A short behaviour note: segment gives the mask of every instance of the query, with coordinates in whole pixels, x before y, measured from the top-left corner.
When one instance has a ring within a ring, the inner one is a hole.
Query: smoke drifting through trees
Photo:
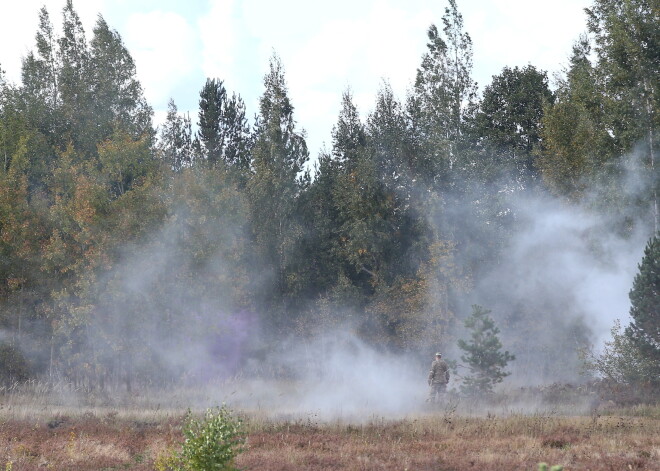
[[[635,130],[626,125],[632,109],[618,116],[617,99],[603,83],[611,79],[602,42],[597,63],[589,63],[584,40],[576,46],[567,77],[556,93],[549,91],[546,74],[532,67],[505,69],[479,99],[471,77],[471,42],[454,1],[450,1],[440,30],[434,26],[428,29],[429,51],[421,60],[417,80],[404,103],[385,85],[377,92],[374,110],[362,119],[347,90],[329,151],[320,155],[314,176],[303,171],[309,155],[288,94],[283,65],[273,56],[255,124],[247,126],[244,102],[211,78],[200,91],[199,133],[194,137],[189,118],[179,117],[173,102],[156,146],[148,108],[121,40],[101,18],[88,45],[70,1],[65,6],[65,28],[61,39],[54,39],[46,11],[41,12],[36,52],[25,59],[22,85],[4,84],[0,90],[0,149],[6,157],[0,180],[0,280],[0,342],[29,359],[33,376],[71,381],[87,388],[124,388],[207,383],[239,376],[255,388],[233,396],[237,402],[352,412],[363,408],[402,413],[424,395],[424,376],[435,350],[457,360],[456,340],[472,303],[491,308],[505,348],[517,356],[507,380],[518,385],[578,379],[578,348],[603,339],[614,319],[627,316],[627,294],[646,239],[653,233],[652,212],[658,181],[653,162],[655,120]],[[279,381],[292,403],[264,391],[264,381]],[[99,73],[118,64],[125,68],[99,85]],[[653,109],[643,116],[654,118],[658,94],[648,93]],[[17,379],[17,369],[5,366],[5,380]],[[104,113],[95,114],[96,95],[102,98]],[[583,119],[574,123],[575,109]]]

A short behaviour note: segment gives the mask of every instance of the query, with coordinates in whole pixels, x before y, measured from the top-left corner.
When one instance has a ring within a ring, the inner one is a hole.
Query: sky
[[[89,41],[98,14],[102,15],[111,27],[119,32],[136,62],[138,77],[155,112],[155,123],[163,121],[170,98],[196,122],[198,94],[207,77],[223,79],[228,91],[240,94],[246,102],[249,117],[257,112],[269,59],[274,52],[281,57],[297,122],[307,131],[309,151],[314,158],[324,144],[330,144],[332,127],[337,118],[343,93],[349,86],[363,118],[372,109],[377,91],[386,79],[400,99],[404,100],[426,48],[426,32],[431,23],[440,26],[447,0],[335,0],[331,2],[314,2],[304,0],[74,0],[74,7],[81,17]],[[474,52],[474,77],[481,90],[505,67],[532,65],[547,72],[550,78],[565,67],[574,42],[586,29],[586,19],[583,9],[591,4],[591,0],[458,0],[458,7],[464,18],[465,30],[472,36]],[[10,82],[19,83],[21,59],[34,48],[39,9],[45,5],[58,31],[65,0],[0,0],[0,64]]]

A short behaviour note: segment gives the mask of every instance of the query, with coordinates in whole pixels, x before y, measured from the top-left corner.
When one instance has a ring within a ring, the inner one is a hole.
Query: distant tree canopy
[[[553,105],[554,97],[548,86],[547,73],[539,71],[533,66],[529,65],[522,69],[505,67],[500,75],[494,76],[492,84],[486,87],[477,112],[474,117],[474,128],[472,132],[475,140],[498,162],[493,166],[502,172],[507,172],[514,178],[532,180],[537,177],[538,171],[535,162],[535,151],[541,151],[542,142],[540,133],[544,107]]]
[[[507,195],[552,195],[608,218],[608,230],[621,234],[657,230],[658,77],[658,10],[649,0],[626,1],[595,0],[588,12],[588,33],[577,42],[557,89],[550,91],[546,72],[533,66],[504,68],[480,94],[472,77],[473,46],[456,1],[450,0],[439,25],[426,30],[427,46],[408,95],[401,101],[386,81],[376,90],[373,108],[361,115],[348,88],[342,95],[329,149],[311,157],[279,56],[271,57],[255,119],[250,122],[244,101],[217,77],[200,84],[198,116],[182,115],[171,100],[165,120],[156,131],[133,60],[118,33],[99,16],[89,40],[71,1],[64,2],[61,32],[55,31],[46,8],[40,9],[34,47],[23,60],[21,82],[15,85],[0,77],[0,349],[8,360],[0,374],[2,381],[30,375],[71,380],[84,387],[126,386],[236,372],[238,351],[247,356],[278,346],[294,335],[301,339],[346,324],[364,340],[383,349],[420,354],[432,344],[451,344],[477,286],[506,258],[520,223]],[[634,320],[627,337],[653,356],[653,282],[654,238],[631,293]],[[213,368],[191,371],[170,351],[191,352],[207,357]],[[518,316],[514,328],[526,333],[537,328],[534,315]],[[518,311],[535,314],[535,299]],[[504,376],[490,376],[488,388]],[[629,191],[632,180],[640,191]]]

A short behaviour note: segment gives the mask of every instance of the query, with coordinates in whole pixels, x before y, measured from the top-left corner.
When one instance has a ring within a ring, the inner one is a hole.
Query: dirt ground
[[[611,411],[608,415],[579,416],[523,415],[468,417],[445,412],[431,413],[396,421],[374,418],[363,423],[327,422],[316,423],[311,416],[288,421],[245,415],[248,448],[237,459],[236,466],[245,470],[431,470],[435,471],[495,469],[536,470],[540,462],[564,466],[564,470],[660,470],[660,409],[656,408],[641,414]],[[61,470],[166,470],[163,457],[177,449],[182,440],[181,427],[183,415],[162,411],[131,416],[119,411],[93,411],[48,416],[48,412],[4,415],[0,404],[0,471]]]

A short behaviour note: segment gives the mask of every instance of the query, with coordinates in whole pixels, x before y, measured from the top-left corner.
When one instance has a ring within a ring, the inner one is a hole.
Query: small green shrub
[[[546,463],[539,463],[538,467],[538,471],[548,471],[548,464]],[[563,466],[559,465],[554,465],[556,466],[549,467],[550,471],[563,471]]]
[[[189,411],[185,424],[183,433],[185,438],[180,455],[183,465],[182,469],[188,471],[228,471],[236,469],[233,464],[235,457],[242,451],[245,440],[245,436],[242,430],[242,421],[234,417],[229,409],[224,405],[220,408],[208,409],[203,419],[198,420]]]
[[[178,452],[172,448],[169,448],[163,452],[157,455],[154,461],[154,471],[182,471],[185,469],[180,456]]]

